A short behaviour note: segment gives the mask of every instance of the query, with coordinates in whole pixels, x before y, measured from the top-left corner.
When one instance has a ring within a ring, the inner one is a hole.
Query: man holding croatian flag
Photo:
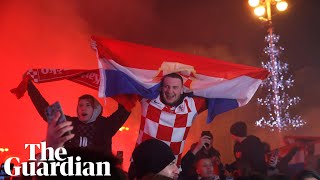
[[[110,97],[125,94],[133,94],[139,96],[142,111],[141,114],[141,123],[137,143],[138,145],[145,140],[152,138],[160,139],[171,147],[179,164],[180,159],[188,132],[196,115],[207,109],[208,109],[207,123],[211,122],[215,116],[222,113],[247,104],[252,97],[263,80],[267,78],[269,72],[265,69],[230,63],[197,56],[170,51],[127,42],[92,36],[92,37],[99,61],[100,77],[99,97]],[[133,107],[136,99],[131,97],[123,106]]]

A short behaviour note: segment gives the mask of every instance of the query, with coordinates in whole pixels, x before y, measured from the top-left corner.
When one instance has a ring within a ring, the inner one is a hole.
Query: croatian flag
[[[96,49],[99,62],[100,78],[99,97],[110,97],[121,94],[136,94],[149,99],[154,99],[159,95],[160,81],[163,76],[170,73],[178,73],[183,77],[184,83],[184,92],[194,94],[192,95],[203,97],[208,99],[208,114],[207,123],[211,122],[215,116],[227,111],[247,104],[250,100],[263,80],[267,78],[269,72],[265,69],[221,61],[198,56],[171,51],[117,40],[93,36],[93,48]]]

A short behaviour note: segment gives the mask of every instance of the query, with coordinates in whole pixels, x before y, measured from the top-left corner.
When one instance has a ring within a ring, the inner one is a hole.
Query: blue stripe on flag
[[[220,114],[225,112],[239,107],[238,102],[234,99],[229,99],[215,98],[211,98],[209,99],[207,104],[208,108],[208,114],[206,122],[208,123],[212,122],[216,115]]]
[[[120,71],[112,70],[105,70],[106,79],[105,96],[109,97],[120,94],[137,94],[145,98],[150,99],[155,99],[159,94],[160,83],[148,89],[138,83],[126,74]],[[210,98],[207,103],[208,107],[208,111],[207,122],[208,123],[212,122],[217,115],[225,112],[239,107],[237,100],[232,99]]]
[[[112,70],[105,70],[106,80],[105,85],[106,83],[105,92],[105,97],[109,97],[120,94],[137,94],[149,99],[153,99],[157,97],[159,94],[160,83],[148,89],[138,83],[126,74],[120,71]]]

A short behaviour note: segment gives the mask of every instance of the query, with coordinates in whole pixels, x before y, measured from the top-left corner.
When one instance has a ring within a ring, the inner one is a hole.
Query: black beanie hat
[[[135,171],[137,178],[140,178],[149,173],[152,173],[157,174],[173,161],[175,157],[171,149],[168,145],[161,141],[156,139],[150,139],[143,142],[135,148],[132,155]]]
[[[247,127],[245,123],[241,121],[234,123],[231,127],[230,129],[230,133],[236,136],[241,137],[246,137],[247,135]]]

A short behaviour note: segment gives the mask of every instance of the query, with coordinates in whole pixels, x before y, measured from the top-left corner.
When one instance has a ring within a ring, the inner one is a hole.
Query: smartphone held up
[[[47,122],[50,123],[52,122],[55,117],[57,112],[60,112],[60,116],[57,122],[57,125],[66,121],[66,118],[62,110],[62,108],[59,102],[58,101],[54,103],[46,108],[45,113],[47,118]],[[71,133],[69,130],[65,135],[67,135]]]

